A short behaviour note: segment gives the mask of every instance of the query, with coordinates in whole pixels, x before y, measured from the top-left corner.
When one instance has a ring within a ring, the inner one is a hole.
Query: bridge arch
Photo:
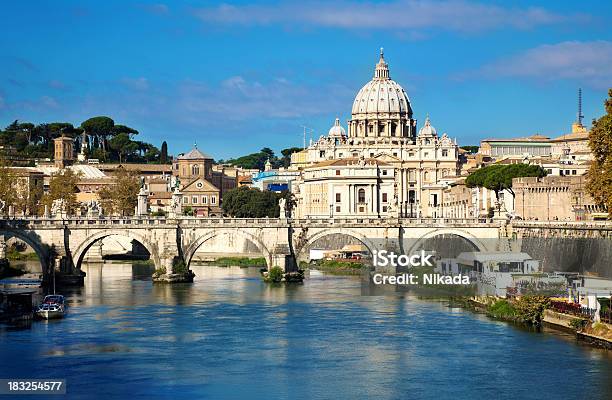
[[[48,244],[42,242],[42,240],[34,233],[30,231],[12,230],[0,230],[0,235],[2,235],[7,239],[13,237],[23,241],[33,249],[40,260],[42,271],[46,274],[49,270],[49,265],[51,253],[51,249]]]
[[[198,236],[197,239],[186,245],[183,252],[184,258],[187,266],[189,267],[192,259],[198,249],[208,241],[218,236],[227,234],[231,235],[233,234],[250,241],[256,246],[258,250],[265,258],[267,266],[269,267],[273,264],[272,257],[272,253],[260,239],[254,235],[242,229],[215,229],[204,232],[206,233]]]
[[[351,237],[357,240],[365,246],[371,254],[377,249],[376,245],[364,235],[356,231],[349,228],[326,228],[319,230],[306,238],[303,244],[296,248],[296,257],[299,261],[304,255],[304,251],[314,244],[317,240],[330,235],[342,235]]]
[[[159,255],[156,246],[151,243],[146,237],[132,230],[104,230],[90,236],[78,245],[73,253],[73,258],[76,269],[80,269],[83,260],[87,252],[93,244],[109,236],[120,236],[135,240],[145,247],[149,253],[151,258],[153,261],[156,269],[161,266]]]
[[[467,230],[458,228],[435,228],[417,238],[412,239],[407,237],[403,240],[412,240],[415,242],[410,244],[405,248],[402,249],[405,254],[412,254],[419,250],[424,243],[429,239],[440,236],[449,235],[456,236],[465,240],[471,245],[473,246],[475,251],[485,252],[489,250],[489,248],[484,241]]]

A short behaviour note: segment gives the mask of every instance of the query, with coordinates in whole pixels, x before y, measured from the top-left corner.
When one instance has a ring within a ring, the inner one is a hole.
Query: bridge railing
[[[182,216],[177,218],[146,216],[132,216],[128,217],[114,216],[89,217],[77,216],[72,216],[61,218],[53,218],[37,216],[0,218],[0,223],[13,226],[31,225],[36,226],[92,226],[156,226],[163,225],[200,226],[212,226],[216,227],[225,226],[287,226],[291,224],[297,226],[319,226],[323,225],[358,226],[407,226],[414,225],[443,226],[450,225],[455,226],[498,225],[503,222],[486,219],[472,218],[468,219],[446,218],[366,218],[355,217],[351,218],[301,218],[297,219],[263,218],[233,218],[213,217],[207,218]]]
[[[612,229],[612,221],[536,221],[514,220],[511,226],[518,228],[542,228],[565,229],[582,229],[607,230]]]

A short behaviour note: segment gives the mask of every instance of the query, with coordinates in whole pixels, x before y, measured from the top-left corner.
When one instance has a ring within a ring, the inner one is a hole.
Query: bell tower
[[[63,135],[59,137],[54,139],[54,154],[55,166],[62,169],[68,166],[73,164],[74,160],[74,140],[71,138]]]

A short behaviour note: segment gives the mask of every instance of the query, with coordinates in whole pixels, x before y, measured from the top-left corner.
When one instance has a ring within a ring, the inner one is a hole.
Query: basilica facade
[[[298,218],[321,217],[441,217],[442,192],[449,182],[454,181],[459,174],[459,152],[457,144],[445,134],[439,135],[427,117],[422,127],[417,131],[417,121],[413,117],[412,105],[405,90],[391,78],[389,68],[381,48],[380,58],[375,67],[374,77],[359,90],[352,105],[351,119],[347,123],[348,133],[337,118],[326,136],[322,136],[301,152],[293,154],[291,168],[302,171],[292,187],[297,202],[294,215]]]

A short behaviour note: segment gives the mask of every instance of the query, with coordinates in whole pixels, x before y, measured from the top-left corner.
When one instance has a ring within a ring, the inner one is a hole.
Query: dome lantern
[[[376,65],[374,78],[377,79],[383,80],[390,79],[388,64],[385,62],[384,57],[384,51],[382,47],[381,46],[380,53],[380,57],[379,61]]]

